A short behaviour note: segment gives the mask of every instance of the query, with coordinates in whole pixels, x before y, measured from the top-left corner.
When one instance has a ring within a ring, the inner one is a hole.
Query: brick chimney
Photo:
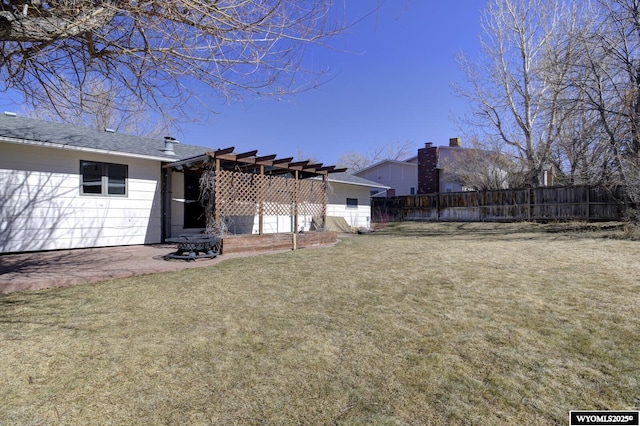
[[[418,150],[418,194],[426,194],[439,192],[439,172],[437,168],[438,162],[438,147],[434,147],[430,141],[429,143],[425,143],[425,147]]]
[[[459,137],[449,138],[449,146],[452,147],[461,147],[461,140]]]

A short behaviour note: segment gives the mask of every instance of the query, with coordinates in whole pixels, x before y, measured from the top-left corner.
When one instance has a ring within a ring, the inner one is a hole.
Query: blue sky
[[[315,47],[308,49],[306,61],[329,69],[331,75],[319,88],[283,98],[254,99],[248,98],[241,102],[223,103],[218,99],[211,99],[210,106],[216,113],[208,116],[206,121],[182,124],[182,132],[175,135],[181,142],[215,148],[236,147],[236,152],[258,149],[260,155],[276,154],[280,157],[306,155],[326,164],[335,164],[340,156],[349,151],[366,152],[376,145],[385,145],[408,140],[417,148],[428,142],[446,146],[450,137],[459,136],[459,131],[451,117],[466,113],[465,102],[454,94],[451,82],[464,80],[456,63],[456,56],[461,50],[472,55],[478,50],[479,14],[486,0],[451,0],[446,2],[423,0],[386,0],[377,13],[365,19],[331,42],[337,49]],[[350,17],[362,16],[376,4],[376,0],[344,0]],[[6,110],[20,110],[6,98],[0,105]]]
[[[463,100],[456,96],[450,82],[464,80],[456,62],[456,56],[461,50],[472,55],[478,50],[479,16],[485,0],[451,0],[447,2],[418,0],[390,0],[383,4],[379,12],[359,23],[332,42],[341,50],[313,49],[308,52],[314,62],[330,69],[332,78],[316,89],[281,99],[249,99],[239,103],[214,105],[217,114],[210,116],[208,122],[186,126],[179,138],[187,143],[202,144],[216,148],[235,146],[237,152],[258,149],[260,154],[277,153],[280,157],[296,156],[301,152],[326,164],[335,164],[340,156],[348,151],[367,152],[372,146],[410,140],[417,148],[430,141],[437,145],[446,145],[450,137],[459,136],[459,131],[450,116],[464,114],[466,108]],[[346,6],[354,16],[371,8],[371,1],[349,0]],[[357,10],[359,4],[363,5],[361,11]]]

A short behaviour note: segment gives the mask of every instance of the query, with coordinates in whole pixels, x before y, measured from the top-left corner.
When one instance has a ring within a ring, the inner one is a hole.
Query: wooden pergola
[[[207,216],[207,228],[211,227],[210,221],[218,225],[224,217],[256,215],[259,217],[258,234],[264,234],[264,215],[293,215],[293,231],[298,230],[298,215],[306,215],[321,219],[322,224],[326,223],[327,185],[327,177],[330,173],[341,172],[347,170],[308,161],[293,161],[293,157],[277,158],[276,154],[259,156],[256,150],[236,154],[233,147],[208,152],[203,155],[167,164],[165,168],[184,172],[191,171],[201,173],[213,182],[214,191],[208,195],[209,201]],[[323,179],[309,179],[319,176]]]

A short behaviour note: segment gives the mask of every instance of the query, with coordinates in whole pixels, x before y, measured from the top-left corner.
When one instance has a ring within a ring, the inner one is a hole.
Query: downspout
[[[327,174],[323,174],[322,178],[323,180],[323,188],[325,193],[324,200],[324,205],[322,217],[322,222],[323,230],[326,230],[327,224],[327,211],[328,197],[327,193],[328,181],[328,172]]]
[[[215,166],[216,179],[214,187],[214,198],[215,202],[214,207],[214,223],[213,228],[218,228],[220,232],[222,232],[221,219],[221,215],[220,200],[222,200],[221,193],[221,186],[219,178],[219,174],[221,170],[221,162],[219,158],[215,158]]]
[[[163,242],[170,237],[171,227],[171,198],[172,194],[171,189],[171,184],[172,168],[161,168],[161,215],[162,219],[161,230],[161,241]]]

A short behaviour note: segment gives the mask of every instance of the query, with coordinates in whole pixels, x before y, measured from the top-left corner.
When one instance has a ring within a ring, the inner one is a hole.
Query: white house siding
[[[160,164],[156,161],[117,156],[0,142],[0,253],[138,244],[157,243],[161,241]],[[80,195],[80,160],[128,165],[127,197],[86,195]]]
[[[371,167],[355,174],[357,176],[387,186],[395,190],[395,196],[406,195],[411,195],[411,187],[416,193],[418,184],[417,163],[393,161],[388,160]]]
[[[225,218],[225,223],[227,227],[227,231],[232,234],[259,234],[259,215],[254,216],[231,216]],[[285,215],[265,215],[263,218],[263,234],[276,233],[289,233],[293,231],[294,221],[293,216]],[[312,217],[307,215],[298,215],[298,226],[297,231],[308,231],[311,229]]]
[[[263,233],[272,233],[293,232],[294,220],[293,216],[288,216],[282,215],[278,216],[272,215],[265,215],[263,221]],[[298,215],[297,231],[309,231],[311,228],[312,220],[312,216],[306,215]],[[256,215],[252,232],[256,235],[259,231],[259,219]]]
[[[327,216],[344,217],[347,223],[353,227],[369,227],[371,215],[370,198],[370,188],[367,186],[359,186],[334,182],[330,182],[331,189],[328,195]],[[358,198],[358,208],[347,207],[347,198]]]

